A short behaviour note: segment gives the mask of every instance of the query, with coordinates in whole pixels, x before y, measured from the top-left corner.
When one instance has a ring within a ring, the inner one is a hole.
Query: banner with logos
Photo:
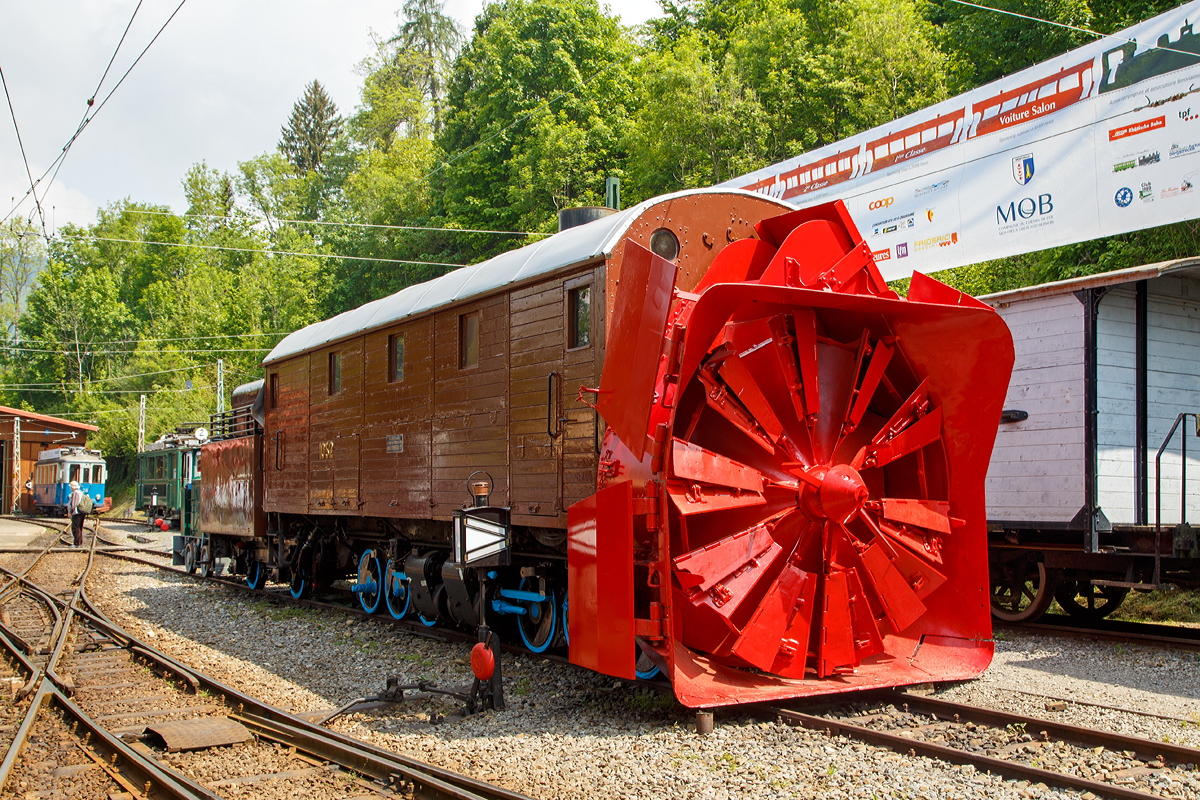
[[[778,197],[800,207],[841,199],[874,252],[876,263],[887,280],[906,276],[915,269],[929,272],[1200,217],[1200,80],[1200,34],[1192,29],[1200,11],[1200,0],[1194,0],[1146,22],[891,123],[723,184]]]

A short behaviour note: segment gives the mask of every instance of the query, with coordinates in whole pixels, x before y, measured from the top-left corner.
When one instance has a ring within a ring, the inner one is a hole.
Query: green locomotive
[[[200,446],[207,437],[207,432],[201,427],[188,427],[165,434],[138,454],[138,467],[136,484],[135,509],[146,512],[147,520],[154,523],[161,519],[164,525],[185,530],[195,525],[192,515],[192,483],[200,481]]]

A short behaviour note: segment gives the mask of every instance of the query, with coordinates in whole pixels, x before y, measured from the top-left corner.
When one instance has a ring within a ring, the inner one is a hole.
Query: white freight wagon
[[[1014,338],[1016,361],[986,481],[993,613],[1001,619],[1028,620],[1041,615],[1055,596],[1071,614],[1095,618],[1112,612],[1130,589],[1149,589],[1167,582],[1195,582],[1200,576],[1200,551],[1195,534],[1185,523],[1200,519],[1200,452],[1195,414],[1200,410],[1200,258],[1192,258],[1056,282],[982,297],[1006,320]],[[1165,443],[1157,476],[1155,458]],[[1167,441],[1181,414],[1187,416]]]

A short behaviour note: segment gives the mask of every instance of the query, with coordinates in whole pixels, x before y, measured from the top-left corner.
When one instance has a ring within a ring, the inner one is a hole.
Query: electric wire
[[[69,151],[82,132],[98,114],[155,42],[188,0],[181,0],[176,8],[101,102],[92,110],[95,99],[94,95],[88,101],[88,108],[76,130],[68,140],[57,157],[40,177],[32,183],[31,187],[0,221],[2,223],[8,220],[20,205],[32,193],[36,195],[36,188],[47,175],[51,175],[45,191],[52,185]]]
[[[459,268],[469,265],[452,263],[381,258],[362,256],[356,256],[264,249],[242,248],[220,245],[212,245],[133,240],[96,236],[89,233],[78,236],[66,237],[57,237],[61,241],[66,242],[91,240],[118,243],[135,244],[234,252],[257,253],[268,255],[287,255],[303,257],[350,260],[425,266],[437,266]]]
[[[395,230],[484,234],[495,234],[530,237],[548,237],[554,234],[548,233],[442,227],[395,225],[330,221],[304,220],[278,218],[274,218],[275,222],[283,223]],[[222,220],[242,219],[240,217],[229,215],[189,214],[174,214],[174,212],[145,209],[122,209],[122,213],[138,213],[168,216],[177,216],[181,218],[192,218]]]
[[[278,331],[276,332],[262,332],[197,336],[158,338],[142,338],[132,337],[120,340],[106,340],[89,342],[89,346],[117,344],[129,344],[134,342],[143,343],[150,343],[240,338],[263,336],[288,336],[292,331]],[[46,344],[33,339],[33,344]],[[0,345],[1,350],[4,345]]]
[[[966,0],[948,0],[952,2],[961,5],[1014,17],[1028,21],[1059,27],[1099,38],[1112,38],[1129,43],[1139,44],[1137,40],[1111,34],[1107,34],[1056,21],[1036,17],[1018,12],[987,6]],[[1200,54],[1153,44],[1147,44],[1147,49],[1159,50],[1188,56],[1200,60]]]
[[[23,161],[31,189],[33,191],[33,178],[16,117],[11,97],[2,68],[0,68],[0,83],[3,87]],[[46,228],[44,210],[35,190],[33,194],[37,211],[42,225],[43,235],[49,237]]]
[[[134,374],[93,379],[88,381],[92,384],[151,376],[186,371],[195,371],[210,368],[215,368],[217,364],[200,364],[196,365]],[[38,387],[54,387],[61,386],[61,382],[49,382],[45,383],[0,384],[0,389],[19,390]]]
[[[258,348],[224,348],[202,349],[172,349],[166,352],[172,355],[185,354],[253,353],[267,352],[274,348],[268,347],[260,347]],[[41,354],[60,354],[69,355],[73,351],[60,348],[26,348],[15,346],[0,346],[0,351]],[[138,355],[153,355],[145,351],[137,349],[119,350],[89,350],[84,351],[87,356]]]

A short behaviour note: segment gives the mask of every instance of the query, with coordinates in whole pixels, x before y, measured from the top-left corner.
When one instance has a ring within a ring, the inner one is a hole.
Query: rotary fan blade
[[[935,408],[898,433],[889,440],[869,445],[861,450],[856,456],[852,465],[864,467],[882,467],[896,460],[919,450],[941,439],[941,430],[942,414],[940,408]]]
[[[894,352],[893,346],[881,341],[872,348],[869,362],[860,386],[854,390],[849,407],[847,409],[839,443],[847,435],[856,430],[868,408],[884,376],[886,368]]]
[[[783,548],[771,537],[772,525],[761,523],[748,529],[735,533],[707,546],[696,549],[675,558],[672,563],[675,576],[693,606],[706,606],[733,627],[729,620],[783,553]]]
[[[675,438],[673,442],[672,455],[672,469],[675,476],[686,481],[692,481],[755,493],[761,495],[763,491],[765,479],[761,472],[751,467],[694,444]]]
[[[801,678],[805,666],[817,584],[817,575],[803,570],[792,560],[788,560],[733,646],[733,654],[760,669],[782,675],[795,660],[798,664]]]

